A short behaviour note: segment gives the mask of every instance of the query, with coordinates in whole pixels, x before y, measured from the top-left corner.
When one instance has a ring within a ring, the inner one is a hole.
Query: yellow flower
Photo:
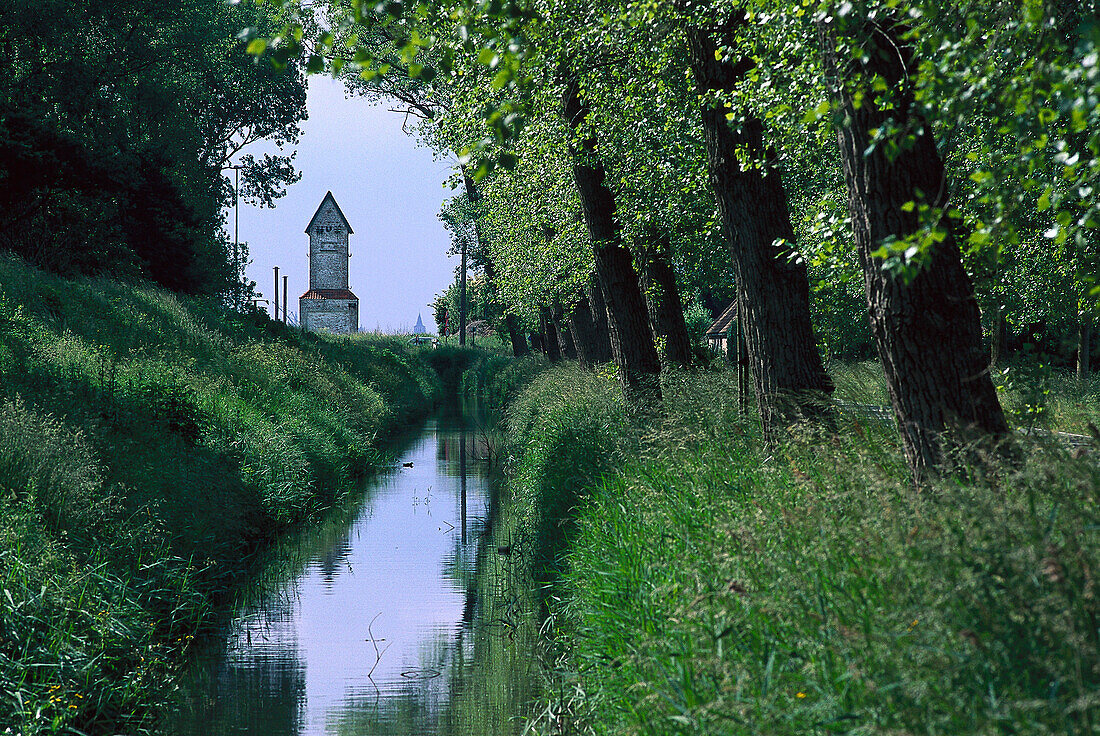
[[[806,693],[799,691],[801,692],[796,693],[796,697],[800,699],[804,699],[806,697]]]

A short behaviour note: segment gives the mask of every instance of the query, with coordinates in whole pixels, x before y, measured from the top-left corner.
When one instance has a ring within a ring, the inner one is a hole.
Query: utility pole
[[[459,342],[460,346],[465,346],[466,338],[467,310],[467,297],[466,293],[467,279],[467,239],[464,235],[460,240],[461,248],[460,283],[460,327]]]
[[[235,176],[234,193],[234,250],[233,254],[234,272],[235,275],[233,288],[234,292],[233,300],[235,308],[239,309],[240,301],[240,283],[241,279],[239,257],[240,259],[239,233],[239,166],[233,166]]]
[[[272,302],[274,320],[279,321],[279,266],[273,266],[274,274],[274,294]]]
[[[284,324],[287,324],[287,304],[288,276],[284,275],[283,278],[282,310],[282,320]]]

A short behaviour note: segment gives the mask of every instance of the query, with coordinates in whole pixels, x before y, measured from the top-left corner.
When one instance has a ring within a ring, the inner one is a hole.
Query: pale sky
[[[410,333],[419,313],[430,333],[436,332],[430,302],[453,281],[455,261],[445,256],[451,240],[436,216],[443,201],[455,193],[442,185],[450,174],[454,162],[433,160],[433,153],[401,130],[403,116],[359,98],[345,99],[343,85],[323,75],[309,78],[308,119],[303,125],[294,165],[304,175],[271,210],[240,204],[239,238],[248,243],[252,261],[246,276],[257,283],[256,290],[267,300],[273,292],[273,266],[280,266],[280,290],[282,274],[289,276],[288,311],[292,319],[297,317],[299,296],[308,289],[308,236],[303,232],[327,191],[331,191],[354,231],[350,238],[350,288],[360,300],[360,330]],[[227,220],[231,240],[234,214],[229,210]],[[268,149],[257,148],[244,151],[258,156]]]

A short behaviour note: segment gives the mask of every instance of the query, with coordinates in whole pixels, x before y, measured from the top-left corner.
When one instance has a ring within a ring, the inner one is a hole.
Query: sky
[[[350,238],[350,288],[359,298],[360,330],[390,333],[411,332],[419,313],[429,332],[436,332],[430,302],[453,281],[456,259],[446,257],[450,239],[437,217],[442,202],[455,193],[444,185],[455,162],[435,159],[432,151],[401,131],[404,116],[356,97],[347,100],[342,84],[319,74],[310,78],[307,101],[309,117],[303,124],[294,165],[303,175],[271,209],[239,204],[239,239],[248,244],[251,261],[246,273],[264,299],[270,299],[274,288],[273,266],[280,266],[280,288],[283,274],[288,276],[288,311],[292,320],[297,318],[299,296],[308,289],[308,236],[303,232],[327,191],[331,191],[354,231]],[[257,156],[274,148],[258,147],[243,151]],[[227,212],[229,236],[233,238],[234,212]]]

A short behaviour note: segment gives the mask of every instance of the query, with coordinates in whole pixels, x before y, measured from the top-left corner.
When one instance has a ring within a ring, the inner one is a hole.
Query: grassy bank
[[[510,407],[513,475],[494,543],[509,547],[508,575],[526,581],[503,587],[487,605],[524,610],[527,628],[543,627],[542,697],[532,724],[535,733],[758,734],[856,733],[867,734],[1084,734],[1100,732],[1100,612],[1096,576],[1100,566],[1100,474],[1095,453],[1081,457],[1057,445],[1028,444],[1019,467],[981,471],[919,493],[911,487],[893,428],[884,422],[845,414],[837,432],[795,431],[783,447],[764,448],[754,422],[737,416],[735,380],[726,372],[667,376],[665,417],[633,416],[621,402],[614,379],[568,367],[545,371]],[[1057,377],[1045,383],[1048,428],[1064,430],[1051,416],[1082,424],[1100,413],[1096,390]],[[866,404],[882,384],[876,370],[850,365],[833,371],[843,399]],[[1035,386],[1006,387],[1005,402],[1020,420]],[[536,592],[518,604],[531,581]]]
[[[378,441],[427,411],[441,397],[441,381],[424,359],[395,340],[309,336],[262,318],[230,316],[215,307],[178,299],[162,291],[97,280],[67,281],[35,271],[14,260],[0,258],[0,668],[0,724],[14,734],[63,733],[139,733],[156,725],[156,705],[182,650],[220,598],[228,595],[258,548],[328,505],[354,477],[379,460]]]

